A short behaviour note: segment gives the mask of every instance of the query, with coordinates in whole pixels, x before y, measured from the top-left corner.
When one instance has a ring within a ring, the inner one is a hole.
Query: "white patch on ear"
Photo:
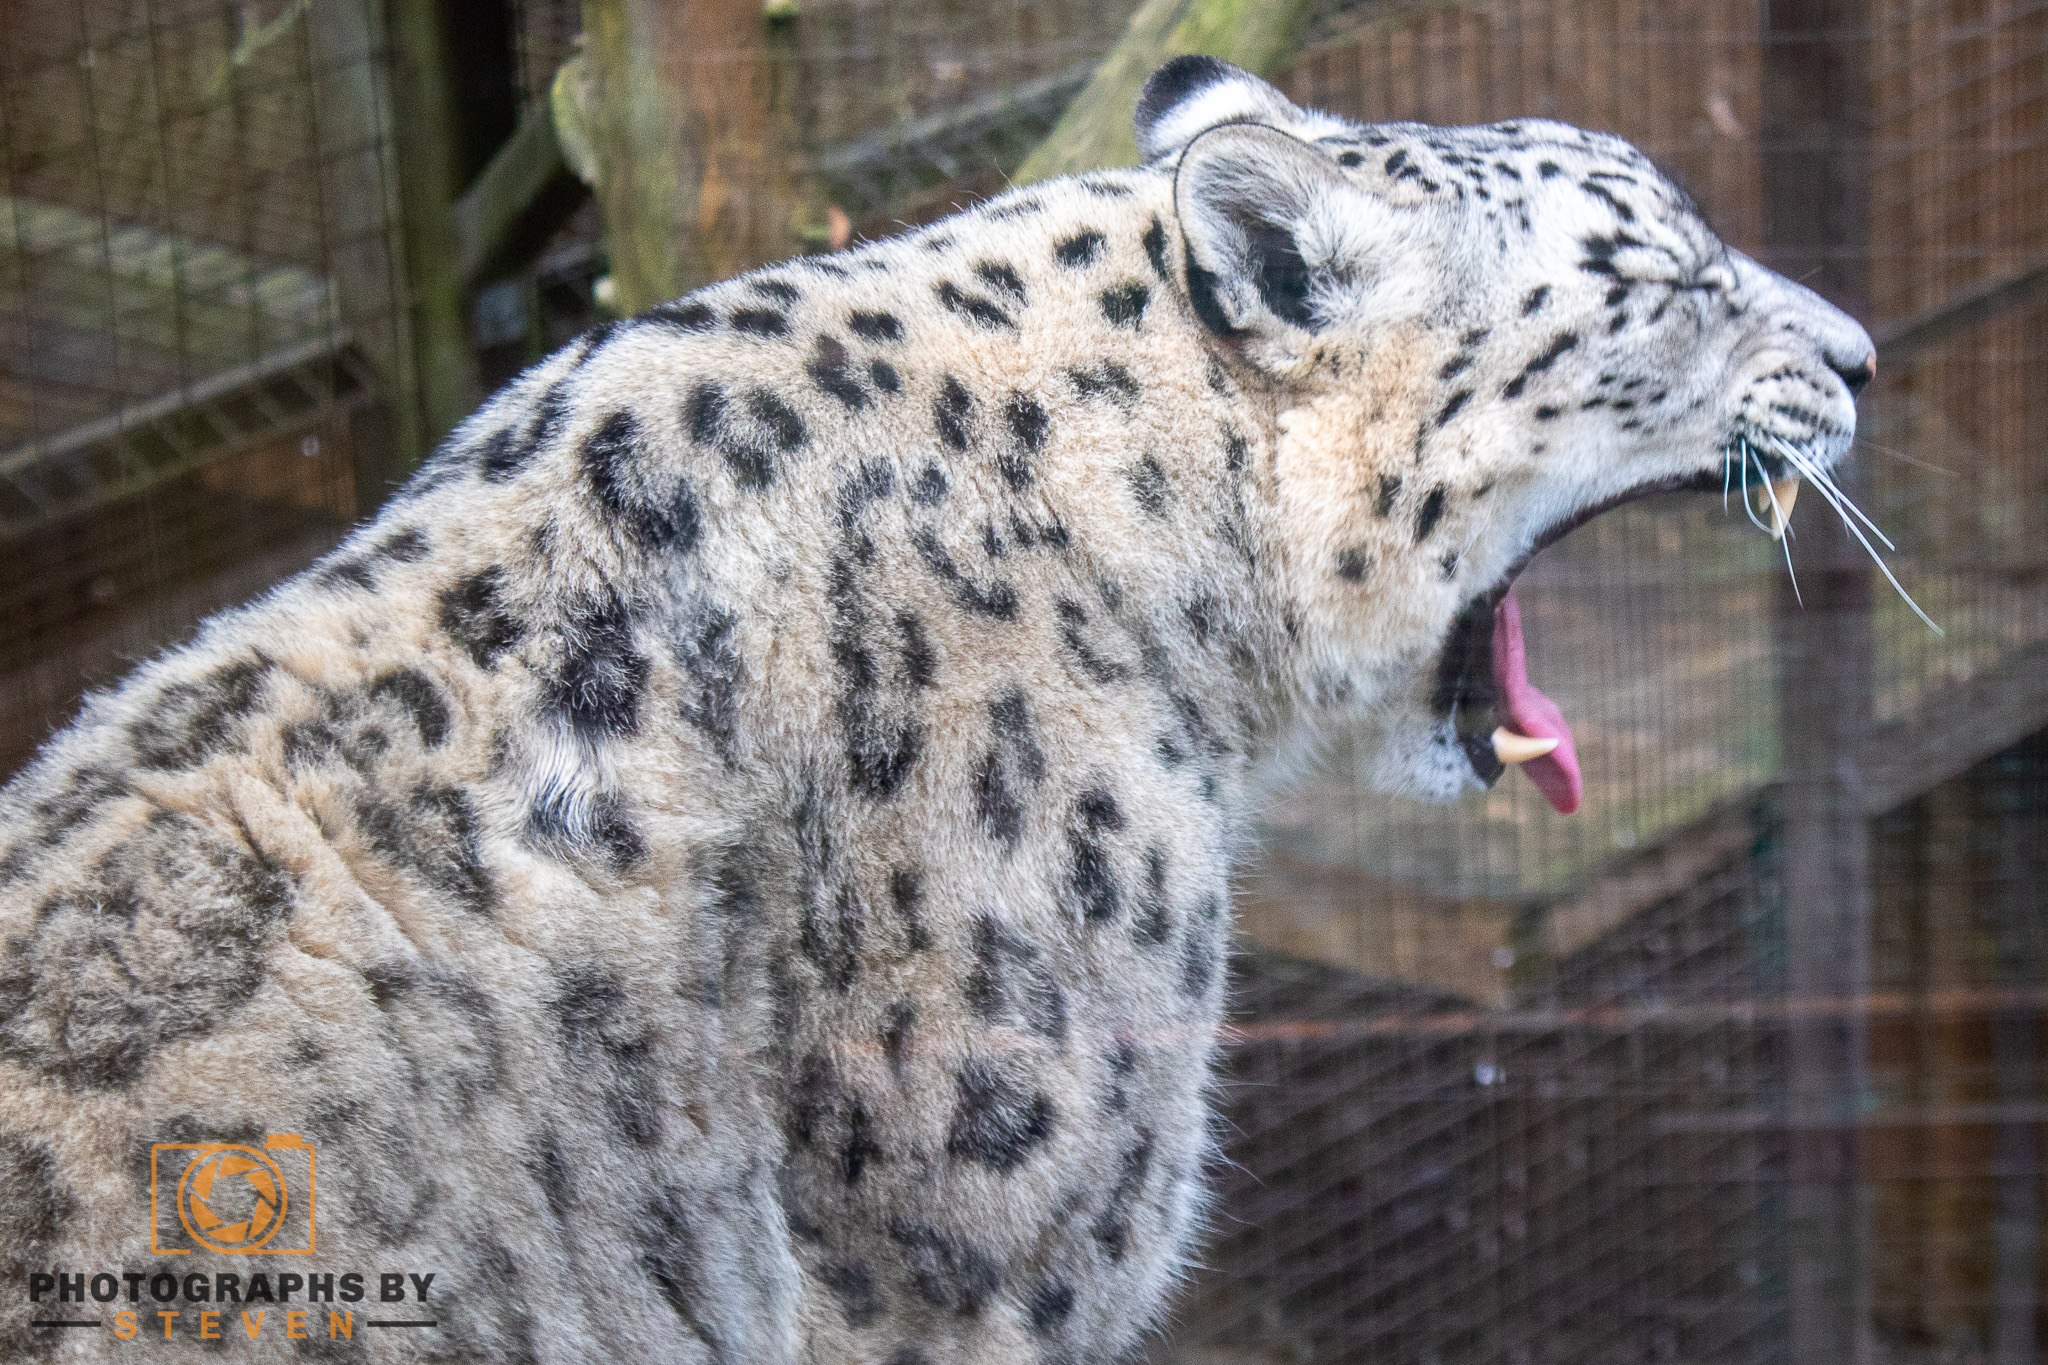
[[[1135,119],[1136,140],[1143,161],[1153,164],[1180,152],[1201,133],[1225,123],[1255,123],[1290,131],[1306,139],[1347,131],[1349,125],[1328,116],[1302,110],[1271,85],[1246,70],[1212,57],[1184,56],[1168,61],[1149,78],[1137,104]]]
[[[1408,243],[1410,212],[1346,183],[1312,192],[1306,210],[1296,218],[1293,228],[1298,252],[1317,278],[1310,302],[1317,316],[1330,328],[1355,328],[1375,321],[1416,315],[1427,307],[1431,292],[1429,272],[1411,264]]]

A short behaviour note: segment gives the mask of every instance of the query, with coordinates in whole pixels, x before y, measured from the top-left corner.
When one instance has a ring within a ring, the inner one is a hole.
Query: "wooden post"
[[[356,509],[363,513],[379,505],[387,489],[418,463],[431,443],[418,402],[418,381],[411,313],[402,304],[400,289],[405,264],[389,77],[384,65],[386,36],[380,0],[310,5],[307,20],[313,80],[312,92],[320,158],[323,220],[327,228],[327,271],[333,287],[336,327],[346,334],[375,370],[375,396],[352,412],[350,438],[356,464]]]
[[[1782,580],[1777,623],[1784,812],[1784,887],[1787,941],[1788,1359],[1801,1362],[1869,1362],[1873,1356],[1870,1248],[1871,1199],[1859,1131],[1868,1084],[1868,1031],[1860,1008],[1870,985],[1871,911],[1869,832],[1854,779],[1853,756],[1872,719],[1871,570],[1866,556],[1831,517],[1814,507],[1797,524],[1798,599]],[[1868,92],[1864,0],[1772,0],[1765,6],[1764,139],[1765,250],[1769,263],[1861,318],[1868,318]]]
[[[597,174],[596,192],[605,225],[616,311],[630,314],[704,284],[796,253],[810,206],[794,137],[794,76],[786,55],[788,21],[764,17],[761,0],[585,0],[586,131]]]
[[[452,206],[464,187],[446,40],[439,5],[401,1],[390,5],[392,106],[404,243],[407,307],[416,356],[422,420],[428,443],[436,441],[477,406],[481,396],[477,359],[470,342],[466,313],[466,294],[460,274],[460,239]]]
[[[1309,6],[1306,0],[1149,0],[1132,17],[1125,32],[1043,142],[1019,170],[1014,180],[1021,184],[1099,167],[1136,165],[1137,155],[1131,115],[1144,82],[1161,63],[1177,55],[1201,54],[1219,57],[1263,75],[1292,54],[1296,31]]]

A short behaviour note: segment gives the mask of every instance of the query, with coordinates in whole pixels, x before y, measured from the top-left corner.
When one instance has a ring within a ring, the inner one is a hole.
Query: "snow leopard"
[[[1448,800],[1520,768],[1561,811],[1579,800],[1568,725],[1528,677],[1511,585],[1532,555],[1596,512],[1664,489],[1750,487],[1780,532],[1793,476],[1822,480],[1847,455],[1875,351],[1856,321],[1718,240],[1681,189],[1620,138],[1535,119],[1453,128],[1328,117],[1223,61],[1185,56],[1155,72],[1135,108],[1141,164],[1021,187],[904,234],[751,272],[590,332],[506,385],[331,555],[88,701],[0,796],[0,1351],[11,1361],[220,1351],[239,1358],[996,1365],[1129,1359],[1161,1324],[1200,1246],[1236,866],[1259,798],[1337,728],[1360,735],[1385,790]]]

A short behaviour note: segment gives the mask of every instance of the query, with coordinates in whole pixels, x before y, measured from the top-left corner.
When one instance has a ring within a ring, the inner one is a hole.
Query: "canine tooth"
[[[1767,486],[1761,484],[1751,487],[1752,504],[1759,518],[1768,518],[1773,539],[1782,539],[1801,486],[1801,480],[1797,475],[1771,481]]]
[[[1555,738],[1534,738],[1513,732],[1504,727],[1499,727],[1491,734],[1491,744],[1497,758],[1505,765],[1519,764],[1549,754],[1558,747],[1559,740]]]

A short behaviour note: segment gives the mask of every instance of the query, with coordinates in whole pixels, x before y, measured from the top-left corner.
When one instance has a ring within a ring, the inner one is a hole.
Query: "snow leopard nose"
[[[1842,381],[1852,397],[1858,396],[1876,375],[1876,357],[1874,351],[1863,355],[1852,361],[1844,361],[1831,352],[1826,358],[1828,366]]]

